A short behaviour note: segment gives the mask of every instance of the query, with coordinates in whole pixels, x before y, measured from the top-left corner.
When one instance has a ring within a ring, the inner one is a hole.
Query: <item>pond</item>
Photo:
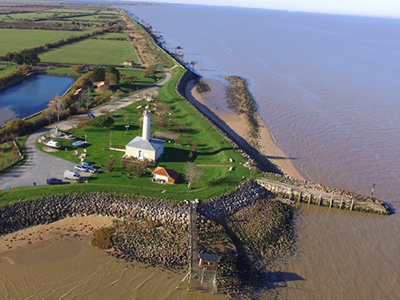
[[[36,75],[26,80],[21,83],[6,90],[0,93],[0,126],[4,125],[10,120],[16,118],[24,118],[47,108],[50,99],[58,95],[62,95],[74,82],[74,79],[70,77],[45,75]]]

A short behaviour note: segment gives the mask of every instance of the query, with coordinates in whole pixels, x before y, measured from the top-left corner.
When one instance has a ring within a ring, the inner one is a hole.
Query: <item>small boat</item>
[[[56,149],[60,149],[61,147],[62,146],[58,145],[58,142],[53,140],[51,140],[43,144],[45,145],[45,146]]]

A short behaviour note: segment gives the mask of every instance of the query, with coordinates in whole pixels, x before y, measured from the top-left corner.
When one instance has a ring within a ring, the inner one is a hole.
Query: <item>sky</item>
[[[229,6],[246,7],[272,9],[297,11],[341,14],[362,15],[400,18],[400,0],[277,0],[196,0],[140,0],[137,2],[152,2],[175,3],[197,4],[210,5]]]

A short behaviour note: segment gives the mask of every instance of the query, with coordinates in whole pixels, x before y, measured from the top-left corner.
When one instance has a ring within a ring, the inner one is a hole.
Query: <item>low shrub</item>
[[[98,229],[93,232],[93,236],[91,239],[91,244],[96,247],[100,249],[110,249],[112,246],[112,241],[111,239],[113,234],[115,230],[114,227],[104,227],[99,229]]]

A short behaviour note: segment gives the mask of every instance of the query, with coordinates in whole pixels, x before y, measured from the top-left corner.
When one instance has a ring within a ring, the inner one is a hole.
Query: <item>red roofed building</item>
[[[158,182],[171,184],[175,184],[177,179],[179,178],[179,173],[174,170],[165,168],[163,167],[158,167],[151,173],[153,174],[153,178],[152,181],[154,182]]]

